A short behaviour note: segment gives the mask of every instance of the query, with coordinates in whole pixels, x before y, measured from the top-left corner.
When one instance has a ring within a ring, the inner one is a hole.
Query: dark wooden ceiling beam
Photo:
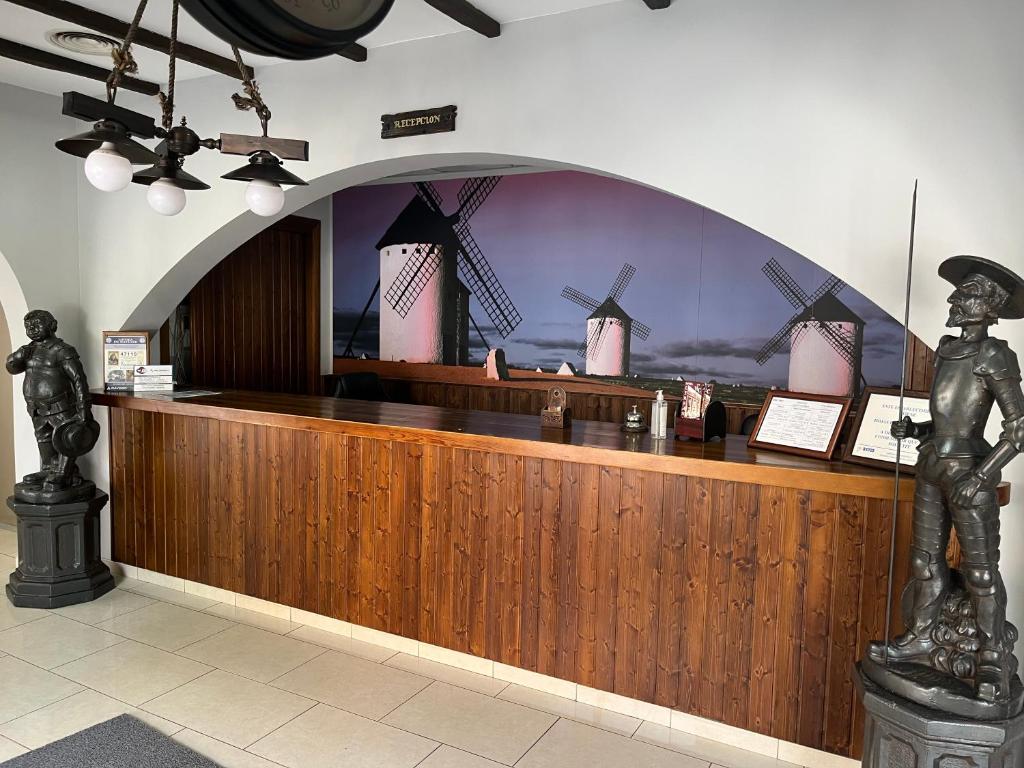
[[[366,48],[358,43],[353,43],[345,47],[340,53],[336,54],[356,62],[365,62],[367,59],[368,53]]]
[[[488,38],[494,38],[500,36],[500,23],[478,9],[466,0],[424,0],[427,4],[466,27]]]
[[[671,3],[671,0],[643,0],[649,9],[653,10],[664,9],[669,7]]]
[[[104,83],[111,72],[109,70],[73,59],[4,39],[0,39],[0,57],[6,58],[34,66],[87,78]],[[161,89],[157,84],[125,76],[120,83],[121,88],[151,96],[155,96]]]
[[[127,32],[130,24],[114,17],[62,0],[6,0],[12,4],[122,40]],[[239,72],[234,60],[179,41],[176,47],[176,55],[178,59],[192,63],[239,80]],[[140,27],[135,38],[135,44],[169,55],[170,38]],[[249,77],[253,76],[253,68],[247,67]]]

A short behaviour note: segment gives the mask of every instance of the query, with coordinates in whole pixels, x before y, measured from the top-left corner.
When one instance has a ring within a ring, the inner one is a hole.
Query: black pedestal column
[[[899,697],[879,687],[865,676],[859,666],[855,680],[866,713],[864,737],[863,768],[1024,768],[1024,713],[1008,720],[989,721],[973,720],[932,710]]]
[[[97,490],[91,500],[51,505],[25,503],[12,497],[7,500],[7,505],[17,515],[18,564],[6,588],[7,596],[16,607],[56,608],[91,601],[112,590],[115,585],[112,575],[100,556],[100,513],[109,499],[105,493]]]

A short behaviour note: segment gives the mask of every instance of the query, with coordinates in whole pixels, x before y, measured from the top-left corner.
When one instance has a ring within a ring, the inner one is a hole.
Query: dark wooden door
[[[291,216],[269,227],[222,260],[194,287],[189,296],[191,336],[192,383],[201,386],[311,394],[320,392],[320,221]]]

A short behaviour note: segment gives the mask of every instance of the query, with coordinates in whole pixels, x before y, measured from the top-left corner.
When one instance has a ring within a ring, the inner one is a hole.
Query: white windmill
[[[599,301],[567,285],[561,293],[563,297],[592,312],[587,319],[587,336],[577,353],[586,359],[586,371],[587,375],[610,376],[625,376],[629,375],[630,345],[631,335],[645,341],[652,331],[648,326],[631,318],[618,303],[637,269],[631,265],[625,263],[604,301]]]
[[[837,297],[847,284],[832,275],[811,296],[806,293],[776,260],[772,258],[761,270],[797,311],[760,351],[755,360],[762,366],[788,342],[790,346],[789,376],[788,387],[791,391],[842,396],[855,395],[859,391],[862,375],[864,321]]]
[[[376,246],[380,254],[380,277],[353,331],[344,355],[351,356],[354,341],[378,290],[386,286],[380,306],[380,360],[459,365],[468,363],[468,337],[470,324],[476,327],[469,310],[470,291],[475,295],[502,338],[507,338],[522,319],[472,235],[468,222],[501,180],[499,176],[468,179],[457,193],[459,208],[453,215],[445,215],[442,210],[442,199],[436,187],[428,182],[415,183],[416,194],[384,234]]]

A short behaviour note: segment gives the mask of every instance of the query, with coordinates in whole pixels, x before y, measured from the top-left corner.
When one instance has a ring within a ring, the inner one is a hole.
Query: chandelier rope
[[[176,70],[176,53],[178,20],[179,0],[173,0],[172,9],[169,50],[168,79],[168,86],[166,95],[161,92],[158,96],[162,112],[162,125],[165,130],[171,130],[173,122]]]
[[[257,83],[250,77],[242,60],[238,46],[232,45],[233,54],[240,73],[240,78],[243,83],[246,96],[244,97],[237,93],[232,95],[232,99],[237,109],[244,111],[254,110],[261,124],[263,136],[268,137],[268,123],[272,116],[269,108],[263,100]]]
[[[106,81],[107,101],[113,103],[124,75],[137,73],[138,66],[131,53],[131,47],[139,27],[148,0],[140,0],[134,17],[129,27],[121,46],[113,51],[114,66]]]

